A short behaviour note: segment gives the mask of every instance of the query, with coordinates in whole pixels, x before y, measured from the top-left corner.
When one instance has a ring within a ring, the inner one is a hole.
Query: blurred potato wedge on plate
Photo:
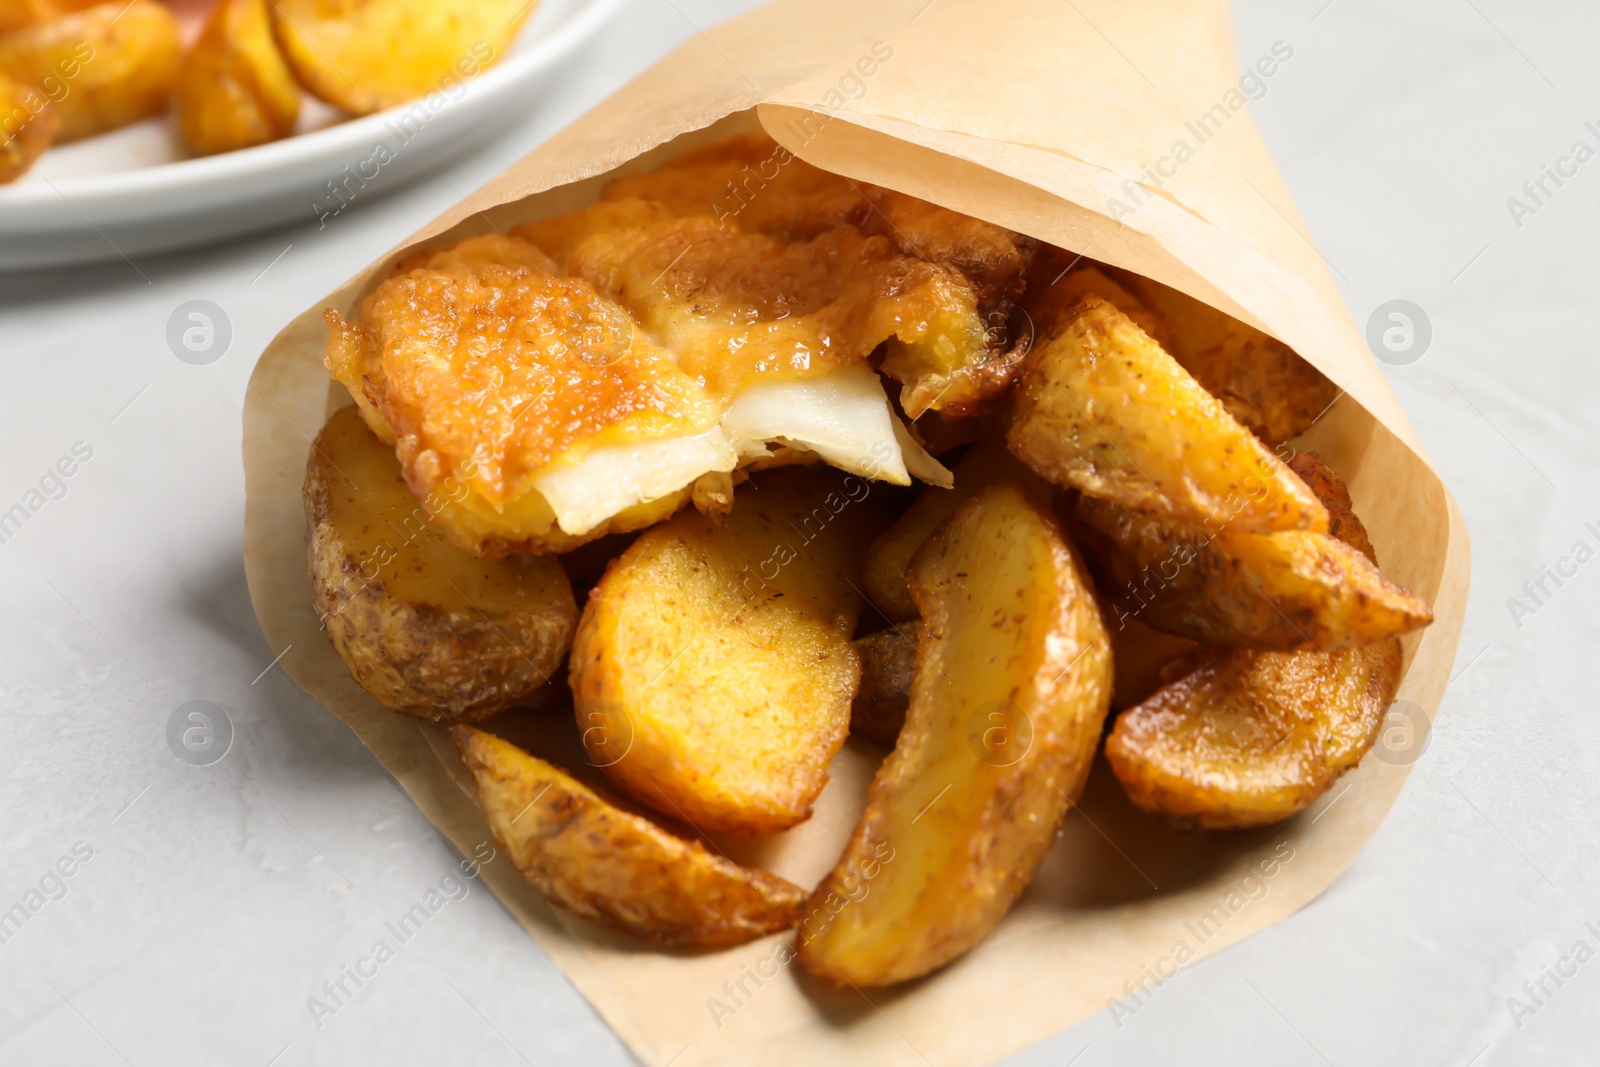
[[[635,799],[699,829],[751,833],[775,832],[805,821],[847,734],[860,668],[850,642],[863,602],[854,585],[858,548],[881,525],[867,480],[817,466],[771,470],[743,488],[731,513],[721,520],[687,510],[645,532],[607,569],[584,607],[569,668],[577,715],[591,759]]]
[[[872,780],[865,811],[838,864],[817,889],[798,926],[798,959],[807,971],[841,985],[879,986],[924,975],[967,951],[999,922],[1032,877],[1083,785],[1098,746],[1113,683],[1110,647],[1093,594],[1055,518],[1014,484],[1000,484],[969,500],[917,551],[910,584],[924,621],[910,707],[896,746]]]
[[[100,0],[11,0],[0,0],[0,34],[39,23],[50,21],[64,15],[96,5]]]
[[[552,902],[580,916],[663,946],[708,948],[730,946],[787,928],[799,915],[807,895],[803,889],[769,872],[736,865],[696,841],[674,835],[645,817],[617,807],[561,769],[494,736],[468,726],[456,726],[452,734],[463,761],[477,782],[479,802],[498,844],[525,879]]]
[[[1007,438],[1011,450],[1043,478],[1090,495],[1181,520],[1253,532],[1304,529],[1321,531],[1327,528],[1327,514],[1314,495],[1280,459],[1249,432],[1129,318],[1110,303],[1092,294],[1079,303],[1055,335],[1036,345],[1024,361]]]
[[[119,128],[162,111],[168,106],[183,55],[178,23],[168,8],[154,0],[113,1],[0,36],[0,73],[40,89],[54,105],[61,122],[56,141],[63,143]]]
[[[568,650],[578,615],[566,574],[553,558],[527,556],[483,561],[452,545],[431,518],[439,502],[419,500],[404,483],[394,452],[371,433],[353,406],[336,411],[318,436],[308,461],[304,498],[308,526],[307,552],[314,602],[331,641],[357,682],[377,700],[394,710],[439,722],[472,722],[522,704],[543,701],[548,679],[559,670]]]
[[[272,11],[276,35],[291,68],[302,85],[323,101],[355,114],[367,114],[415,100],[434,92],[457,94],[464,80],[495,64],[507,51],[515,35],[537,0],[327,0],[273,0]]]
[[[60,119],[53,105],[37,88],[18,82],[0,73],[0,184],[8,183],[27,171],[51,143],[59,129]]]
[[[268,12],[268,0],[218,0],[200,36],[184,57],[176,88],[178,124],[184,140],[195,153],[210,154],[262,144],[288,135],[300,111],[301,91],[275,41]]]

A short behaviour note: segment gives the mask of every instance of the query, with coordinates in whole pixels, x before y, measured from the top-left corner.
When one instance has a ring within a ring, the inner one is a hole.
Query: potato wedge
[[[0,34],[50,20],[94,5],[101,0],[6,0],[0,0]]]
[[[1130,799],[1139,807],[1165,815],[1182,827],[1234,830],[1276,822],[1298,812],[1329,789],[1343,772],[1356,765],[1375,741],[1400,680],[1402,656],[1398,638],[1391,637],[1372,644],[1324,651],[1277,652],[1204,648],[1167,669],[1182,676],[1118,718],[1106,743],[1107,759]],[[1352,551],[1375,562],[1369,537],[1349,505],[1348,491],[1332,472],[1308,453],[1301,469],[1334,515],[1332,529]]]
[[[184,57],[176,88],[178,126],[185,141],[195,153],[206,154],[229,151],[281,139],[291,131],[299,114],[301,93],[274,39],[266,0],[220,0],[212,10],[202,34]]]
[[[0,36],[0,71],[17,81],[38,87],[54,104],[61,121],[57,141],[63,143],[116,129],[165,110],[175,84],[182,55],[178,23],[168,8],[154,0],[135,0],[131,3],[106,3]]]
[[[558,671],[569,647],[578,615],[566,574],[553,558],[531,556],[481,561],[451,544],[429,517],[439,502],[418,500],[404,483],[394,453],[368,430],[354,407],[337,411],[321,431],[309,458],[303,496],[308,523],[307,555],[314,602],[333,645],[358,682],[373,698],[396,711],[439,722],[472,722],[521,704],[542,702],[547,679]]]
[[[562,770],[498,738],[468,726],[456,726],[452,733],[462,759],[477,781],[479,801],[498,845],[528,882],[552,902],[582,917],[667,947],[726,947],[785,929],[798,917],[807,895],[803,889],[767,871],[740,867],[695,841],[676,836],[646,818],[612,804]]]
[[[59,128],[59,116],[50,101],[36,88],[19,83],[0,73],[0,185],[12,181],[27,171],[51,143]]]
[[[1132,803],[1190,829],[1240,829],[1277,822],[1301,810],[1322,794],[1373,745],[1398,684],[1402,658],[1397,638],[1326,653],[1208,649],[1196,655],[1190,671],[1117,719],[1105,746],[1108,760]]]
[[[523,21],[536,5],[528,0],[363,0],[274,0],[271,6],[276,35],[290,66],[302,85],[321,100],[355,114],[367,114],[436,93],[451,97],[460,95],[463,81],[492,66],[507,53]],[[411,121],[426,122],[430,111]]]
[[[1420,628],[1432,620],[1431,608],[1419,597],[1385,578],[1371,560],[1366,533],[1351,510],[1347,491],[1314,453],[1301,453],[1290,466],[1320,493],[1338,537],[1299,530],[1257,535],[1225,529],[1213,536],[1190,524],[1129,509],[1111,501],[1081,497],[1074,507],[1076,522],[1089,529],[1077,541],[1098,572],[1113,629],[1125,618],[1136,618],[1154,628],[1208,644],[1289,651],[1368,644]]]
[[[917,551],[910,586],[925,621],[910,708],[898,742],[873,779],[865,811],[839,863],[816,890],[798,927],[798,959],[808,971],[839,984],[881,985],[921,976],[964,953],[998,923],[1029,882],[1083,786],[1095,753],[1111,695],[1112,667],[1108,639],[1090,588],[1055,518],[1013,484],[989,487],[968,502]]]
[[[1311,492],[1287,466],[1253,436],[1129,318],[1104,299],[1090,295],[1077,305],[1056,335],[1035,348],[1024,363],[1007,440],[1012,451],[1042,477],[1090,495],[1176,519],[1251,532],[1327,528],[1327,513]]]
[[[863,590],[878,610],[892,623],[906,622],[919,616],[907,585],[906,575],[912,556],[933,531],[966,501],[988,486],[1007,479],[1025,487],[1036,501],[1047,505],[1051,488],[1008,452],[997,437],[976,444],[953,469],[953,488],[926,488],[893,525],[871,544],[862,560]]]
[[[1030,267],[1022,307],[1032,321],[1035,336],[1041,340],[1054,336],[1060,329],[1068,315],[1087,296],[1094,295],[1108,302],[1124,313],[1161,347],[1170,351],[1170,333],[1162,317],[1149,309],[1131,292],[1104,272],[1094,262],[1072,252],[1052,246],[1045,246],[1039,250]]]
[[[1304,433],[1328,408],[1341,392],[1335,384],[1281,341],[1175,289],[1128,272],[1118,274],[1142,304],[1164,319],[1170,330],[1171,343],[1161,342],[1174,358],[1240,422],[1268,444],[1277,444]]]
[[[903,725],[908,707],[917,656],[917,647],[922,627],[920,620],[913,620],[858,639],[852,643],[861,662],[862,675],[852,706],[850,734],[893,747]]]
[[[820,467],[768,471],[740,490],[739,502],[722,522],[689,510],[645,532],[612,564],[590,595],[575,640],[569,673],[580,725],[593,762],[636,799],[699,829],[767,834],[804,822],[847,733],[860,667],[849,641],[863,603],[853,584],[855,554],[880,523],[866,480]]]

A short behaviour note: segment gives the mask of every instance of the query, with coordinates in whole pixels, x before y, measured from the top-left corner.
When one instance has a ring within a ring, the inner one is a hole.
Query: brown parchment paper
[[[1300,445],[1318,449],[1347,480],[1387,571],[1435,604],[1436,623],[1406,641],[1407,672],[1399,694],[1433,715],[1447,682],[1465,607],[1469,549],[1461,516],[1375,366],[1237,93],[1246,68],[1268,83],[1293,66],[1292,40],[1269,57],[1233,57],[1224,0],[784,0],[692,39],[602,105],[291,322],[260,357],[244,407],[245,567],[260,626],[289,674],[355,731],[427,815],[467,856],[489,835],[445,733],[382,709],[357,687],[319,629],[305,572],[300,488],[310,441],[330,410],[347,402],[321,365],[324,306],[350,313],[401,252],[584,206],[614,174],[648,167],[693,144],[758,124],[800,158],[855,179],[890,186],[1164,281],[1260,327],[1296,348],[1345,390]],[[1241,835],[1181,835],[1131,808],[1102,763],[1031,889],[992,936],[952,967],[903,988],[862,992],[821,987],[787,965],[783,936],[707,955],[658,952],[551,910],[501,858],[482,868],[488,886],[647,1065],[879,1063],[983,1064],[1002,1057],[1129,996],[1199,958],[1287,917],[1319,894],[1356,855],[1391,807],[1409,770],[1370,757],[1309,811],[1281,825]],[[874,758],[851,744],[839,755],[813,820],[781,836],[715,842],[731,855],[813,885],[833,863],[861,806]],[[562,714],[500,716],[489,728],[560,759]]]

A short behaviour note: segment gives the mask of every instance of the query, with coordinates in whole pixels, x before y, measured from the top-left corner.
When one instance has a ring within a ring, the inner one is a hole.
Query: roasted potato
[[[1042,341],[1058,332],[1067,316],[1086,296],[1094,295],[1108,302],[1124,313],[1161,347],[1170,351],[1170,333],[1163,319],[1144,305],[1134,294],[1109,276],[1095,263],[1069,251],[1046,245],[1035,257],[1030,267],[1022,307],[1032,321],[1035,336]]]
[[[850,733],[892,747],[903,725],[908,707],[917,657],[917,647],[922,625],[916,619],[858,639],[853,644],[861,663],[861,680],[852,703]]]
[[[1276,822],[1301,810],[1322,794],[1373,745],[1399,683],[1403,655],[1397,637],[1370,644],[1327,651],[1275,652],[1205,648],[1168,670],[1182,675],[1118,718],[1106,743],[1107,759],[1130,799],[1139,807],[1165,815],[1181,826],[1209,829],[1245,828]],[[1334,514],[1333,529],[1346,545],[1376,564],[1367,531],[1349,508],[1348,491],[1332,472],[1318,462],[1305,468],[1309,479]]]
[[[303,495],[308,526],[307,552],[314,602],[334,646],[358,683],[377,700],[394,710],[439,722],[472,722],[524,703],[543,701],[542,688],[561,665],[570,644],[578,613],[565,572],[554,559],[534,556],[481,561],[451,544],[430,519],[439,503],[417,499],[403,481],[393,451],[371,434],[353,406],[335,413],[318,436],[308,462]]]
[[[678,837],[646,818],[615,806],[562,770],[498,738],[468,726],[456,726],[452,734],[463,761],[476,779],[480,803],[497,843],[528,882],[552,902],[580,916],[664,946],[725,947],[788,928],[799,915],[807,895],[803,889],[767,871],[739,867],[696,841]]]
[[[165,110],[177,77],[183,51],[177,21],[169,9],[154,0],[115,1],[0,35],[0,71],[15,80],[38,88],[53,102],[60,119],[57,142],[66,142],[119,128]]]
[[[1007,439],[1011,450],[1043,478],[1090,495],[1181,520],[1249,532],[1327,528],[1327,514],[1314,495],[1284,463],[1252,435],[1129,318],[1107,301],[1091,295],[1080,302],[1055,335],[1035,347],[1024,362]]]
[[[1048,502],[1051,488],[1006,451],[998,437],[976,444],[953,469],[953,488],[926,488],[894,524],[870,545],[862,561],[863,590],[878,610],[894,624],[917,618],[917,611],[907,586],[906,573],[913,555],[930,534],[962,504],[983,489],[1004,479],[1024,485],[1038,502]]]
[[[1167,322],[1171,340],[1162,346],[1241,423],[1268,444],[1277,444],[1304,433],[1339,396],[1339,387],[1286,345],[1250,326],[1175,289],[1126,271],[1118,274],[1140,301]],[[1102,293],[1120,307],[1117,299]]]
[[[36,88],[21,84],[0,73],[0,185],[12,181],[28,170],[49,145],[59,128],[59,116],[50,101]]]
[[[1108,615],[1117,621],[1131,616],[1157,629],[1208,644],[1289,651],[1368,644],[1426,626],[1433,616],[1428,605],[1414,594],[1387,580],[1357,544],[1367,541],[1344,488],[1314,453],[1301,453],[1290,465],[1306,482],[1326,489],[1323,499],[1338,537],[1305,531],[1252,534],[1225,529],[1212,536],[1190,524],[1130,509],[1109,501],[1082,496],[1073,508],[1077,522],[1088,529],[1076,539],[1099,573],[1101,591],[1108,599]],[[1360,531],[1347,542],[1345,525]]]
[[[175,93],[179,129],[188,146],[200,155],[228,151],[265,143],[288,135],[299,114],[301,93],[274,39],[266,0],[218,0],[201,35],[183,59]]]
[[[967,951],[999,921],[1031,879],[1089,773],[1111,696],[1112,668],[1109,644],[1094,597],[1055,518],[1013,483],[989,488],[969,501],[919,549],[911,568],[911,589],[924,621],[910,707],[896,746],[872,780],[865,812],[837,865],[816,890],[798,927],[798,960],[811,973],[840,984],[881,985],[921,976]]]
[[[592,760],[636,799],[701,829],[767,834],[806,820],[846,735],[860,670],[850,639],[863,603],[853,584],[856,551],[880,523],[866,480],[817,466],[770,471],[740,490],[739,502],[723,521],[688,510],[645,532],[611,565],[589,596],[575,640],[569,671],[579,722]]]
[[[274,0],[271,6],[276,35],[291,68],[302,85],[321,100],[355,114],[373,113],[436,92],[458,96],[463,82],[502,59],[534,4],[528,0],[351,0],[331,4],[323,0]]]
[[[0,34],[50,20],[94,5],[100,0],[4,0],[0,0]]]

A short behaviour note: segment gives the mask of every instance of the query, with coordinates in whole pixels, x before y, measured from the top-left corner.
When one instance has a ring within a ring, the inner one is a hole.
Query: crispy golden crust
[[[1074,508],[1080,544],[1096,567],[1112,619],[1136,618],[1154,628],[1209,644],[1288,651],[1368,644],[1418,629],[1432,621],[1432,610],[1419,597],[1385,578],[1371,560],[1371,546],[1342,486],[1313,452],[1297,456],[1291,467],[1321,495],[1329,510],[1332,536],[1304,531],[1252,534],[1225,529],[1218,531],[1136,511],[1106,500],[1081,497]]]
[[[1153,340],[1164,349],[1170,351],[1170,332],[1161,316],[1150,310],[1132,293],[1101,270],[1097,264],[1069,251],[1047,245],[1041,247],[1029,267],[1026,289],[1020,305],[1032,321],[1035,332],[1042,338],[1052,337],[1063,327],[1069,315],[1087,296],[1094,295],[1113,305],[1135,323]]]
[[[1030,881],[1088,775],[1112,692],[1110,647],[1093,596],[1055,519],[1014,485],[1002,484],[971,499],[919,551],[912,566],[912,588],[925,622],[906,725],[870,787],[867,806],[838,864],[814,893],[799,930],[798,959],[808,971],[840,984],[882,985],[923,975],[967,951],[998,922]]]
[[[518,705],[541,702],[549,678],[559,670],[570,644],[578,613],[566,576],[554,560],[534,557],[488,561],[477,559],[448,543],[430,517],[437,507],[410,494],[391,451],[370,434],[353,407],[335,413],[318,436],[308,460],[304,496],[307,524],[307,557],[316,608],[333,645],[357,681],[376,700],[397,711],[438,722],[473,722]]]
[[[922,626],[919,618],[861,638],[852,643],[861,663],[861,680],[852,703],[850,734],[893,747],[903,725],[909,704],[917,654],[917,646]]]
[[[1170,330],[1171,342],[1162,344],[1195,379],[1218,399],[1235,418],[1268,444],[1284,442],[1306,431],[1331,405],[1341,392],[1335,384],[1282,342],[1174,289],[1125,271],[1117,274],[1150,309],[1164,319]]]
[[[0,130],[0,185],[12,181],[27,171],[52,142],[59,128],[60,119],[53,105],[39,90],[13,80],[0,73],[0,116],[8,116]]]
[[[1250,532],[1327,529],[1327,512],[1295,474],[1231,416],[1133,322],[1110,303],[1091,294],[1076,306],[1054,337],[1035,347],[1024,364],[1007,439],[1011,450],[1041,476],[1089,495],[1184,521]]]
[[[0,71],[19,83],[37,88],[65,83],[69,89],[53,101],[60,122],[55,141],[62,143],[116,129],[165,110],[177,78],[183,48],[176,19],[165,6],[152,0],[116,1],[33,24],[0,37]]]
[[[594,762],[639,801],[701,829],[753,833],[777,832],[805,820],[827,779],[828,765],[846,738],[860,667],[849,641],[863,602],[852,585],[856,552],[876,521],[864,480],[819,467],[779,470],[759,478],[723,522],[689,511],[641,535],[606,572],[587,601],[574,645],[570,677],[580,726]]]
[[[462,81],[495,64],[509,50],[518,30],[534,6],[524,0],[370,0],[330,3],[325,0],[271,0],[275,32],[298,81],[320,99],[353,114],[367,114],[435,93],[457,94]],[[394,121],[409,130],[419,117],[408,111]]]
[[[1167,670],[1182,675],[1118,718],[1106,745],[1107,759],[1131,800],[1143,809],[1166,815],[1181,826],[1209,829],[1245,828],[1279,821],[1307,807],[1371,749],[1398,686],[1403,658],[1397,637],[1328,651],[1273,652],[1203,648]],[[1370,540],[1349,507],[1349,495],[1335,474],[1308,454],[1299,467],[1330,508],[1338,535],[1357,553],[1371,554]]]
[[[210,15],[201,36],[183,58],[176,88],[176,107],[179,129],[187,145],[196,153],[209,154],[262,144],[288,135],[300,113],[301,91],[274,40],[266,0],[220,0]]]
[[[528,883],[554,903],[578,915],[660,945],[682,947],[725,947],[783,930],[798,917],[806,895],[803,889],[767,871],[739,867],[696,842],[675,836],[649,820],[616,807],[560,769],[500,739],[470,727],[457,726],[452,733],[463,760],[477,782],[480,803],[498,844]]]

